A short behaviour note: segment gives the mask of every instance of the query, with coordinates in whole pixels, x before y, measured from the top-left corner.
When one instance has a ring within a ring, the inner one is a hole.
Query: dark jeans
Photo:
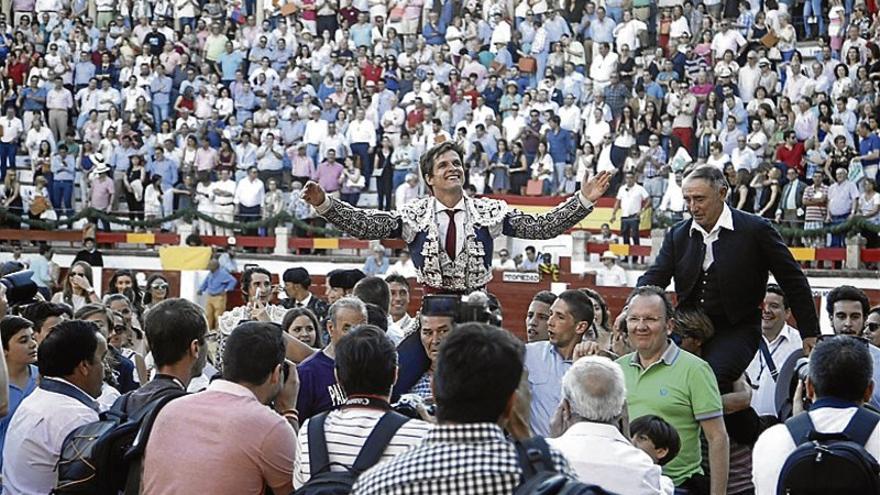
[[[621,220],[621,234],[624,244],[635,245],[640,245],[640,239],[639,229],[640,223],[640,215],[632,215],[634,216],[624,217]]]
[[[845,247],[846,233],[842,233],[838,234],[831,234],[831,243],[829,247]],[[846,222],[849,216],[847,215],[832,215],[831,218],[830,226],[834,226],[842,224]]]
[[[54,180],[52,189],[51,190],[51,198],[53,206],[58,210],[59,215],[62,216],[70,217],[72,213],[72,197],[74,188],[73,181],[69,180]]]
[[[365,179],[365,184],[364,191],[370,190],[370,182],[372,178],[373,164],[370,158],[369,147],[369,143],[352,143],[350,146],[352,153],[360,158],[362,175]]]
[[[239,212],[237,221],[244,223],[256,221],[261,219],[261,207],[260,205],[249,207],[241,205],[239,208]],[[246,228],[242,230],[243,235],[250,236],[254,236],[258,234],[258,228]]]
[[[674,495],[708,495],[710,492],[710,479],[708,476],[700,474],[696,474],[682,483],[675,488]]]
[[[342,201],[346,202],[353,206],[357,206],[360,197],[360,193],[342,193],[340,196]]]
[[[15,162],[17,151],[17,145],[14,143],[0,143],[0,180],[4,179],[8,167],[15,171]]]

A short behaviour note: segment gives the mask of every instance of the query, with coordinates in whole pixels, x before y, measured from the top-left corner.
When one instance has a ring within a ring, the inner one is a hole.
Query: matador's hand
[[[588,181],[583,183],[581,191],[585,198],[593,203],[600,198],[606,191],[610,185],[611,173],[606,170],[595,175]]]
[[[325,200],[326,196],[322,187],[317,183],[313,181],[309,181],[304,185],[301,195],[303,200],[314,207],[321,205]]]

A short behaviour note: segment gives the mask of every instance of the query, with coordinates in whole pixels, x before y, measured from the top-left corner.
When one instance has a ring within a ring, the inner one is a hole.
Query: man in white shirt
[[[373,166],[370,157],[371,157],[377,142],[376,133],[376,128],[374,123],[365,119],[365,111],[359,107],[356,111],[354,120],[350,122],[345,136],[351,152],[355,155],[359,156],[361,160],[363,174],[366,179],[366,189],[369,189]],[[314,163],[321,163],[317,160],[313,160]]]
[[[312,159],[313,163],[321,163],[321,159],[319,155],[320,146],[322,141],[328,134],[328,122],[320,118],[320,110],[314,108],[311,112],[311,116],[310,120],[306,122],[303,138],[303,142],[307,144],[307,155]]]
[[[618,212],[621,212],[621,235],[624,244],[628,244],[639,245],[640,241],[639,227],[642,210],[647,207],[651,200],[650,196],[646,190],[640,185],[636,183],[634,172],[630,171],[625,173],[624,177],[625,183],[618,191],[610,222],[613,224],[617,219]]]
[[[226,168],[220,168],[218,174],[220,179],[211,183],[211,193],[213,200],[216,215],[218,220],[225,222],[233,222],[234,218],[234,201],[236,189],[236,185],[235,181],[231,179],[231,171]],[[216,226],[215,231],[217,235],[221,235],[227,237],[233,235],[232,229]]]
[[[238,222],[251,222],[261,218],[261,208],[265,194],[265,187],[263,181],[258,178],[258,170],[256,166],[250,166],[247,171],[247,177],[238,182],[236,188],[234,198],[235,212],[238,217]],[[245,235],[256,235],[256,229],[245,229]]]
[[[830,434],[843,432],[857,414],[873,414],[861,406],[871,397],[874,384],[872,377],[872,359],[866,343],[851,336],[837,336],[819,342],[810,354],[810,372],[806,382],[805,393],[813,402],[808,412],[797,414],[786,422],[796,424],[808,421],[807,427],[819,433]],[[796,441],[786,425],[780,424],[772,427],[761,434],[753,448],[752,478],[756,495],[769,495],[777,493],[782,468],[789,456],[804,439]],[[875,460],[880,458],[880,429],[875,426],[864,442],[865,449]],[[822,485],[822,480],[817,480],[816,492],[834,493],[831,487]],[[836,493],[860,493],[860,491],[847,489]],[[845,480],[829,480],[829,482],[845,482]],[[861,444],[861,439],[851,439]]]
[[[743,102],[747,104],[754,98],[754,94],[759,84],[761,71],[757,64],[757,53],[754,51],[749,51],[747,55],[747,63],[740,68],[737,74],[738,80],[738,85],[740,96]]]
[[[608,250],[603,253],[600,259],[602,266],[596,270],[596,285],[601,286],[626,287],[627,283],[627,278],[625,270],[617,264],[618,256],[612,251]]]
[[[557,416],[562,418],[561,425],[566,430],[560,437],[546,440],[550,445],[561,451],[568,460],[581,482],[597,485],[610,492],[635,495],[671,494],[674,488],[670,480],[664,478],[660,467],[654,464],[648,454],[633,445],[619,429],[619,421],[623,412],[627,393],[623,373],[619,365],[604,357],[588,356],[577,360],[562,378],[562,399]]]
[[[515,103],[511,105],[510,114],[502,119],[502,127],[505,139],[510,143],[517,141],[520,137],[521,132],[526,126],[526,118],[519,114],[519,105]]]
[[[731,153],[731,162],[736,170],[744,169],[750,172],[756,168],[758,163],[758,159],[753,150],[746,145],[746,135],[740,134],[737,138],[737,146]]]
[[[14,106],[7,106],[6,115],[0,118],[0,145],[0,179],[5,179],[7,168],[15,170],[16,166],[15,162],[19,141],[23,131],[23,122],[16,116]]]
[[[599,44],[598,53],[594,54],[589,73],[594,83],[594,89],[602,91],[610,84],[610,75],[617,70],[618,57],[616,53],[610,51],[610,45],[604,42]]]
[[[68,118],[68,114],[74,107],[73,97],[68,89],[64,88],[62,78],[57,76],[54,80],[54,85],[53,89],[49,90],[46,97],[46,103],[48,111],[48,124],[55,137],[56,141],[60,141],[67,136]]]
[[[395,192],[395,208],[399,210],[405,205],[419,197],[418,177],[413,172],[406,175],[405,182],[398,187]]]
[[[516,263],[511,259],[509,251],[506,249],[501,249],[498,253],[498,258],[493,260],[492,264],[492,268],[496,270],[512,271],[516,271]]]
[[[107,341],[95,323],[73,320],[60,323],[41,341],[38,363],[42,379],[38,389],[23,400],[10,421],[4,446],[3,494],[47,494],[55,488],[57,481],[56,465],[65,439],[71,431],[81,426],[98,420],[98,406],[95,399],[101,395]]]
[[[777,372],[792,353],[802,348],[802,339],[797,330],[786,323],[791,314],[784,291],[777,284],[768,284],[762,309],[762,340],[759,345],[759,351],[745,371],[753,388],[750,405],[758,415],[777,415],[775,400]]]

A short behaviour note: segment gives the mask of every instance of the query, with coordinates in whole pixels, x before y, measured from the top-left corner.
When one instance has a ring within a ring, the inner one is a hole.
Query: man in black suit
[[[783,188],[782,193],[775,216],[776,222],[781,224],[788,228],[799,228],[803,226],[805,212],[803,204],[803,195],[806,188],[806,183],[800,180],[797,169],[793,168],[789,168],[786,173],[787,183]],[[796,236],[786,236],[785,241],[788,246],[800,246],[800,239]]]
[[[722,172],[713,167],[701,167],[690,173],[683,183],[683,196],[693,218],[679,223],[669,230],[655,262],[638,281],[637,286],[653,285],[666,288],[673,278],[679,306],[701,309],[709,316],[715,327],[715,336],[703,345],[703,358],[713,367],[722,394],[731,391],[733,382],[740,377],[757,352],[761,335],[761,305],[770,271],[787,295],[807,352],[812,349],[820,332],[811,290],[806,278],[776,230],[765,219],[728,207],[725,202],[728,186]]]
[[[282,278],[284,285],[284,290],[288,297],[281,304],[286,308],[305,307],[313,312],[319,321],[325,319],[328,307],[327,303],[310,292],[311,279],[307,270],[301,267],[288,269],[283,273]]]

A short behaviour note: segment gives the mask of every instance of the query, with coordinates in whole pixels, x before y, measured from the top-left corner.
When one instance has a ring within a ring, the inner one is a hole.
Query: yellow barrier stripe
[[[814,261],[816,258],[816,252],[815,248],[795,247],[788,247],[793,256],[795,260],[800,261]]]
[[[317,238],[313,239],[314,249],[339,249],[339,239],[335,238]]]
[[[128,233],[126,236],[126,242],[133,244],[155,244],[155,235],[152,233]]]

